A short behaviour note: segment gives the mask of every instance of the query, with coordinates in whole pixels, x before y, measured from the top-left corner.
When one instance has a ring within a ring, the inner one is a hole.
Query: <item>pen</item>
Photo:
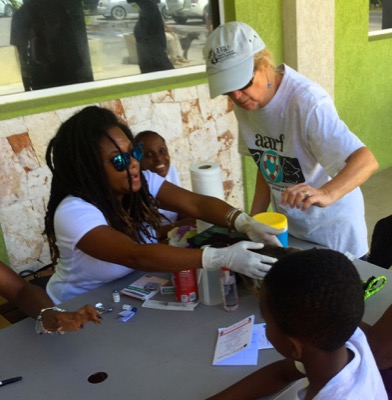
[[[0,386],[2,386],[12,383],[16,382],[21,380],[22,378],[20,375],[19,377],[9,378],[11,379],[6,379],[2,381],[0,381]]]

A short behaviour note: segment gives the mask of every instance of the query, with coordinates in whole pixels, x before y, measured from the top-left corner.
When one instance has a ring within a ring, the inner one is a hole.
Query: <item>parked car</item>
[[[125,0],[100,0],[97,7],[97,12],[105,17],[109,19],[122,20],[128,17],[138,17],[139,13],[139,6],[135,3],[129,3]],[[169,18],[170,16],[167,9],[165,0],[160,0],[158,6],[162,14],[165,19]]]
[[[83,6],[84,10],[86,10],[92,13],[96,12],[99,0],[82,0],[83,2]]]
[[[14,1],[14,4],[18,7],[14,7],[11,1],[9,0],[0,0],[0,15],[6,17],[12,17],[13,13],[14,12],[16,8],[18,8],[22,5],[21,1]]]
[[[97,12],[102,15],[106,18],[110,19],[121,20],[131,16],[138,17],[139,9],[136,3],[129,3],[125,0],[100,0],[97,7]]]
[[[209,0],[166,0],[167,8],[173,19],[176,23],[181,24],[185,24],[189,18],[198,18],[202,19],[205,24],[208,16]]]
[[[168,19],[172,17],[172,16],[169,10],[168,9],[166,2],[166,0],[160,0],[158,5],[160,9],[161,13],[164,18],[164,19]]]

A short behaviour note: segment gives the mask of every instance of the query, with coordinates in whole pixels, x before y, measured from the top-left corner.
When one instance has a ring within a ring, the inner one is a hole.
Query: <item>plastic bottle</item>
[[[117,290],[113,290],[112,294],[113,296],[113,301],[116,303],[120,302],[120,292]]]
[[[277,235],[278,240],[280,241],[283,247],[288,247],[288,224],[287,217],[283,214],[275,212],[263,212],[253,216],[254,219],[259,222],[270,226],[276,229],[285,229],[283,233]]]
[[[201,303],[205,305],[209,305],[213,306],[223,303],[222,294],[220,280],[220,269],[213,269],[209,270],[201,268],[197,272],[197,278],[199,298]],[[203,245],[202,249],[206,248]]]
[[[212,270],[199,269],[197,272],[198,274],[198,290],[200,302],[205,305],[209,305],[214,306],[222,303],[222,297],[220,285],[220,269]]]
[[[223,306],[226,311],[233,311],[237,310],[239,306],[239,302],[236,282],[235,273],[228,268],[222,266],[221,271],[220,280],[223,299]]]

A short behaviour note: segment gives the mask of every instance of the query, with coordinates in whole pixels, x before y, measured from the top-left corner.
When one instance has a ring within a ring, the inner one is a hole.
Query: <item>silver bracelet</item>
[[[232,208],[227,212],[225,217],[226,221],[226,225],[228,226],[230,232],[234,232],[235,231],[235,227],[233,219],[244,211],[238,208]]]
[[[42,315],[45,311],[50,310],[56,311],[59,312],[65,312],[66,310],[60,308],[53,306],[55,307],[51,307],[42,309],[37,317],[35,327],[36,332],[41,335],[45,333],[54,334],[64,334],[64,332],[62,331],[52,331],[48,330],[44,327],[42,319]]]

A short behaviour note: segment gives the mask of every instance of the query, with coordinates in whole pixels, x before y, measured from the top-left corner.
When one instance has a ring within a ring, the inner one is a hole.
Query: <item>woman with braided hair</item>
[[[262,248],[264,243],[279,244],[274,235],[282,232],[257,222],[245,213],[219,199],[193,193],[170,183],[160,176],[149,171],[140,171],[140,162],[143,156],[143,146],[136,144],[129,128],[108,109],[92,106],[77,113],[61,125],[57,133],[49,143],[46,155],[47,164],[53,175],[44,228],[48,237],[53,263],[59,262],[47,286],[48,293],[55,303],[62,302],[112,280],[125,276],[134,270],[170,272],[201,268],[212,269],[227,266],[233,270],[255,278],[262,278],[274,259],[249,250]],[[166,209],[245,233],[251,241],[244,241],[225,248],[188,249],[172,247],[157,242],[155,231],[160,227],[161,219],[158,208]]]

